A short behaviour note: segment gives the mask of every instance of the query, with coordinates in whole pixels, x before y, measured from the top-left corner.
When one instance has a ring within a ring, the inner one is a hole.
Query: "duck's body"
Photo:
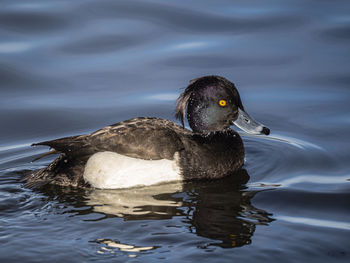
[[[235,95],[219,93],[218,98],[214,97],[215,101],[221,98],[219,106],[213,106],[204,98],[200,100],[206,102],[203,107],[205,112],[199,112],[201,118],[195,119],[201,107],[195,103],[197,85],[204,86],[199,80],[206,79],[205,83],[210,95],[204,93],[204,97],[212,97],[213,91],[225,90],[228,81],[220,77],[210,76],[192,82],[178,100],[177,115],[183,123],[186,109],[189,122],[193,132],[182,127],[171,121],[163,119],[142,117],[132,119],[108,126],[93,133],[86,135],[75,136],[34,144],[49,146],[61,155],[47,167],[33,172],[26,177],[28,187],[34,187],[49,184],[55,184],[64,186],[108,188],[122,188],[140,185],[148,185],[168,181],[178,180],[209,179],[220,178],[233,173],[243,165],[244,159],[244,149],[242,141],[238,133],[228,127],[237,116],[239,108],[243,109],[238,94],[238,102],[234,102]],[[237,106],[231,110],[226,103]],[[214,86],[218,81],[223,83],[218,87]],[[235,91],[234,85],[227,88]],[[260,133],[267,128],[260,128]],[[221,105],[224,99],[225,105]],[[192,106],[197,110],[191,110]],[[223,114],[223,118],[219,117]]]
[[[99,188],[123,188],[140,185],[148,185],[168,181],[198,179],[210,179],[223,177],[235,171],[243,165],[244,149],[241,138],[234,130],[230,129],[204,136],[185,129],[171,121],[163,119],[142,117],[125,121],[106,127],[91,134],[69,137],[35,144],[49,146],[62,153],[51,165],[34,173],[27,178],[29,187],[48,183],[66,186],[67,185],[83,187],[91,186]],[[98,181],[98,177],[104,177],[103,181]],[[115,186],[115,182],[120,182],[119,187]],[[106,176],[108,168],[111,176]],[[163,172],[163,181],[160,177]]]

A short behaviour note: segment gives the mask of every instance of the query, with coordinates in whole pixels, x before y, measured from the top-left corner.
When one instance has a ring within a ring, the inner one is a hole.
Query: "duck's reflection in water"
[[[266,225],[273,220],[268,212],[258,209],[251,204],[251,199],[259,192],[246,190],[242,185],[249,180],[249,175],[243,169],[239,173],[231,177],[214,181],[184,183],[173,183],[140,188],[117,190],[90,190],[87,192],[86,201],[88,205],[92,206],[94,212],[104,213],[107,217],[112,215],[124,218],[124,220],[167,219],[177,216],[184,217],[190,231],[200,236],[220,241],[209,244],[224,247],[233,247],[246,245],[251,243],[251,238],[255,231],[256,225],[262,224]]]
[[[184,183],[179,182],[145,187],[114,190],[107,190],[89,189],[85,190],[51,186],[40,190],[51,199],[72,206],[68,208],[65,204],[66,210],[61,212],[79,215],[89,215],[95,213],[103,214],[97,219],[90,219],[86,221],[96,221],[115,216],[128,220],[155,220],[170,219],[177,216],[182,217],[182,221],[191,233],[214,240],[209,245],[225,247],[236,247],[250,244],[256,225],[266,225],[273,220],[268,212],[254,207],[251,203],[252,198],[260,191],[252,191],[243,186],[249,181],[249,175],[243,169],[230,177],[219,180],[190,182]]]
[[[108,215],[113,215],[124,218],[125,220],[150,219],[167,219],[177,215],[182,215],[181,210],[177,209],[183,206],[182,198],[176,198],[174,195],[183,191],[183,185],[180,183],[171,183],[138,188],[109,190],[102,190],[96,189],[88,191],[86,196],[87,204],[92,206],[94,211]]]

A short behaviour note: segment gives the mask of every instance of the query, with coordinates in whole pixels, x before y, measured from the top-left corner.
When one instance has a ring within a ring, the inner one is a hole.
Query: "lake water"
[[[209,262],[350,262],[350,1],[291,1],[74,1],[2,0],[0,4],[0,248],[0,262],[166,262],[198,261]],[[208,74],[222,75],[234,82],[239,90],[246,109],[251,115],[271,129],[270,137],[242,135],[246,150],[245,170],[235,178],[206,182],[176,183],[137,189],[101,191],[50,187],[40,190],[25,189],[20,181],[22,171],[41,168],[50,163],[54,157],[47,157],[36,162],[30,161],[48,149],[44,147],[31,148],[30,143],[66,136],[91,132],[106,125],[139,116],[155,116],[174,120],[174,101],[191,79]]]

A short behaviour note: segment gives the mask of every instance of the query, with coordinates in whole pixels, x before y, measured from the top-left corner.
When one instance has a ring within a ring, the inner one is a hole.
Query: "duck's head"
[[[179,97],[177,101],[176,116],[181,122],[183,126],[186,113],[189,125],[194,132],[203,133],[208,133],[225,130],[231,125],[235,125],[247,133],[256,134],[263,134],[267,135],[271,132],[269,129],[256,121],[248,115],[243,106],[238,92],[234,84],[223,77],[217,76],[205,76],[200,78],[192,80],[187,88]]]

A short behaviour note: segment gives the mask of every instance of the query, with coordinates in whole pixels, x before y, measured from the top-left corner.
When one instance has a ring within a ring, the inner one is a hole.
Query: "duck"
[[[25,187],[34,188],[51,185],[104,189],[117,189],[151,185],[175,181],[204,180],[218,179],[235,174],[243,165],[245,155],[243,142],[238,132],[231,128],[233,125],[248,133],[259,135],[269,135],[270,129],[250,117],[243,106],[239,93],[234,83],[221,76],[209,75],[191,80],[185,90],[181,93],[176,102],[175,117],[180,121],[180,125],[170,120],[152,117],[137,117],[107,126],[89,134],[66,137],[32,144],[32,146],[47,146],[52,149],[36,159],[52,154],[59,154],[47,167],[31,171],[25,178]],[[186,118],[190,129],[185,128]]]

